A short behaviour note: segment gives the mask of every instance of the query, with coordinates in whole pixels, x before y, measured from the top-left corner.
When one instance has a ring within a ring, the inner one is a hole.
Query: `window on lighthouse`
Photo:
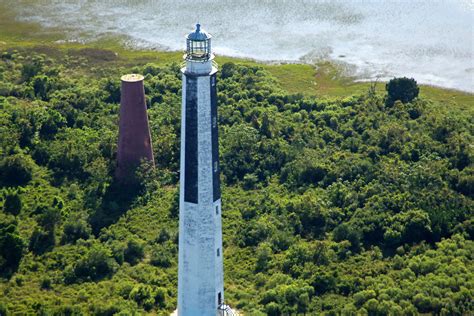
[[[217,257],[220,257],[220,248],[217,248]]]
[[[208,48],[207,41],[192,41],[191,44],[191,52],[193,55],[194,56],[200,58],[206,57]]]

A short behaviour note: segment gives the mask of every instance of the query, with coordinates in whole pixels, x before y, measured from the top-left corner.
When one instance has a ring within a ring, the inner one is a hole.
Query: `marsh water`
[[[62,30],[69,41],[87,41],[109,36],[119,36],[131,47],[165,50],[182,50],[184,46],[184,35],[192,30],[195,22],[200,22],[214,37],[213,45],[217,54],[252,58],[264,61],[316,62],[320,60],[330,60],[340,64],[351,74],[362,80],[368,80],[378,77],[384,79],[396,76],[412,76],[419,82],[474,92],[473,35],[474,19],[474,5],[471,0],[419,1],[371,1],[351,0],[343,1],[271,0],[249,1],[205,0],[199,1],[177,0],[147,0],[125,1],[116,0],[86,1],[22,0],[18,1],[0,0],[0,4],[11,6],[18,20],[39,22],[43,26]]]

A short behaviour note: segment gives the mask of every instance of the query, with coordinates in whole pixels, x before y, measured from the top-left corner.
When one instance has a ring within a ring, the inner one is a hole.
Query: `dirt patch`
[[[63,53],[57,48],[52,46],[44,45],[36,45],[38,46],[34,46],[31,50],[39,54],[44,54],[51,57],[59,57],[63,55]]]
[[[118,58],[118,54],[113,51],[104,49],[92,48],[82,48],[84,49],[74,50],[70,50],[69,53],[70,56],[79,56],[85,58],[90,62],[109,62],[116,61]]]

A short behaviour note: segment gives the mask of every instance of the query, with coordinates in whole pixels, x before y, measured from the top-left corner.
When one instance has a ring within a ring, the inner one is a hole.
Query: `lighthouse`
[[[224,302],[221,209],[221,196],[219,174],[216,74],[218,70],[211,49],[211,35],[207,33],[197,23],[195,31],[186,36],[186,51],[182,72],[181,148],[180,173],[179,232],[178,300],[178,316],[195,316],[224,315],[231,314]]]
[[[133,182],[136,169],[140,164],[143,159],[147,160],[154,168],[154,161],[153,152],[145,99],[144,84],[144,76],[137,74],[128,74],[121,77],[121,92],[120,107],[119,130],[117,157],[117,161],[116,178],[123,182]]]

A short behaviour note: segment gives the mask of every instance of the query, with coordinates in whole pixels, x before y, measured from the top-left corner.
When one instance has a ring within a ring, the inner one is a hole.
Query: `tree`
[[[52,87],[51,81],[49,77],[45,75],[38,75],[33,78],[32,85],[34,90],[35,96],[43,100],[48,100],[48,95]]]
[[[42,70],[43,66],[43,62],[40,58],[36,58],[33,60],[22,64],[21,75],[22,81],[28,81],[33,77],[35,76]]]
[[[50,109],[48,109],[47,115],[45,120],[42,123],[39,132],[41,136],[49,139],[53,137],[58,131],[60,128],[65,126],[67,122],[65,118],[57,111]]]
[[[432,231],[430,218],[428,214],[422,210],[416,209],[400,213],[393,216],[388,220],[389,224],[384,234],[384,238],[387,244],[395,247],[403,243],[411,243],[429,239],[429,237]]]
[[[112,79],[114,78],[109,78],[105,81],[104,85],[104,89],[108,94],[108,96],[105,101],[109,103],[116,103],[120,102],[120,82],[117,80]]]
[[[15,216],[17,216],[20,212],[22,208],[22,202],[20,197],[17,191],[15,190],[8,190],[5,195],[4,208],[5,212]]]
[[[416,81],[412,77],[411,79],[404,77],[402,78],[395,78],[390,80],[386,85],[386,90],[388,94],[387,97],[387,101],[389,105],[393,105],[395,101],[399,100],[403,103],[407,103],[410,102],[418,96],[419,92],[419,88]]]
[[[463,194],[472,198],[474,198],[474,168],[465,168],[465,169],[461,171],[456,188],[459,192]]]
[[[6,157],[0,162],[0,178],[2,182],[6,185],[13,186],[24,185],[28,183],[32,178],[33,167],[33,163],[29,157],[19,154]]]
[[[224,136],[222,143],[225,144],[222,153],[222,170],[228,182],[233,183],[244,178],[246,174],[255,172],[258,161],[258,132],[253,128],[242,124],[242,125],[233,125]]]
[[[346,223],[343,223],[335,228],[333,231],[333,239],[338,242],[345,240],[348,240],[351,244],[351,250],[354,251],[358,251],[360,248],[360,242],[361,236],[359,232],[353,227]]]
[[[270,121],[267,113],[265,112],[263,115],[262,119],[262,123],[260,128],[260,132],[267,137],[270,138],[272,137],[272,133],[270,127]]]
[[[231,77],[235,72],[235,64],[231,62],[228,62],[223,64],[220,72],[221,76],[223,79]]]
[[[0,274],[10,274],[16,270],[23,255],[24,247],[23,241],[19,235],[17,229],[17,221],[10,216],[5,216],[0,213]]]

